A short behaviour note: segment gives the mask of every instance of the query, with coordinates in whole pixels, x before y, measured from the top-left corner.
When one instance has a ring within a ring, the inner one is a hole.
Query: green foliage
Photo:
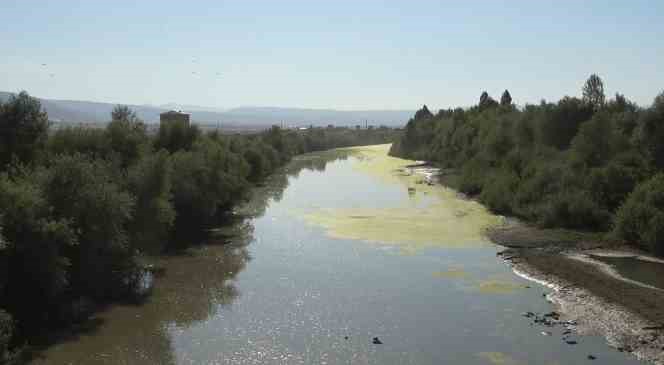
[[[5,258],[8,281],[4,290],[5,294],[0,305],[10,311],[21,324],[26,325],[42,321],[50,316],[69,284],[67,273],[70,264],[65,252],[75,247],[78,242],[71,222],[64,218],[54,217],[42,184],[44,172],[17,167],[13,169],[11,176],[7,173],[0,175],[0,209],[3,213],[2,218],[3,234],[8,245],[2,254]]]
[[[14,363],[15,356],[10,349],[10,342],[14,334],[14,322],[12,316],[4,310],[0,309],[0,364],[7,364]]]
[[[138,160],[148,147],[148,139],[145,125],[127,106],[116,106],[112,113],[112,119],[106,128],[105,134],[105,138],[115,158],[120,162],[121,166],[126,167]]]
[[[590,119],[593,115],[593,110],[592,106],[577,98],[565,97],[555,105],[549,104],[545,104],[540,107],[539,132],[538,138],[543,144],[561,149],[567,149],[582,123]]]
[[[49,156],[54,156],[62,154],[73,154],[80,153],[95,158],[105,159],[111,155],[111,147],[105,130],[101,129],[88,128],[84,127],[66,127],[57,130],[49,137],[46,148]]]
[[[664,174],[659,173],[648,180],[638,185],[625,201],[616,214],[615,222],[613,233],[619,238],[629,243],[638,243],[655,253],[664,254]]]
[[[48,123],[48,118],[45,112],[42,112],[40,102],[35,98],[31,97],[24,91],[16,96],[12,96],[6,103],[0,103],[0,168],[3,168],[15,158],[20,162],[30,162],[34,160],[42,149],[47,137]]]
[[[508,171],[500,171],[494,175],[492,181],[483,188],[479,197],[481,202],[485,204],[493,211],[500,214],[514,214],[512,210],[514,206],[514,193],[517,191],[519,183],[519,178],[515,174]]]
[[[582,90],[583,94],[583,101],[589,104],[596,110],[598,110],[604,105],[605,101],[604,87],[603,82],[600,77],[595,74],[591,74],[585,83]]]
[[[246,178],[250,168],[240,156],[233,153],[225,146],[220,144],[216,141],[205,139],[197,142],[192,151],[179,151],[172,156],[173,170],[173,202],[178,213],[176,222],[177,230],[189,232],[193,229],[199,228],[209,223],[240,198],[248,185]]]
[[[651,108],[643,112],[638,120],[638,124],[634,133],[634,142],[646,156],[653,165],[658,169],[664,169],[664,143],[661,142],[664,138],[664,91],[655,98]]]
[[[131,244],[135,249],[153,254],[159,253],[166,247],[173,224],[175,220],[176,213],[172,203],[172,172],[171,161],[167,152],[163,150],[143,158],[130,168],[128,172],[128,190],[135,196],[136,201],[130,226]]]
[[[157,150],[161,149],[165,149],[172,153],[182,150],[190,150],[197,138],[201,135],[200,130],[197,126],[188,124],[181,121],[169,121],[161,124],[158,133],[157,137],[154,142],[154,145]]]
[[[72,222],[76,227],[78,243],[76,252],[71,256],[74,285],[82,292],[92,297],[102,299],[120,297],[131,290],[131,285],[136,283],[127,283],[125,274],[135,269],[128,243],[128,235],[125,229],[131,218],[135,200],[130,193],[122,190],[116,179],[116,175],[110,164],[102,160],[92,159],[82,154],[56,156],[41,178],[45,197],[52,208],[57,218]]]
[[[203,136],[197,127],[179,123],[165,123],[156,136],[149,136],[145,125],[127,106],[117,106],[111,114],[112,119],[105,129],[71,127],[59,129],[47,136],[47,115],[41,111],[37,100],[23,93],[0,106],[0,228],[0,329],[0,362],[11,360],[11,346],[47,328],[85,319],[96,303],[131,298],[136,294],[143,270],[139,263],[141,255],[158,254],[168,249],[183,248],[198,241],[199,234],[221,223],[252,186],[300,153],[337,147],[391,142],[399,132],[387,129],[312,128],[302,131],[285,130],[275,127],[263,132],[249,135],[224,135],[213,133]]]
[[[596,167],[604,165],[612,156],[612,142],[614,130],[608,117],[605,113],[599,113],[594,115],[592,119],[581,124],[578,132],[572,141],[570,152],[572,161],[585,167]]]
[[[480,95],[480,100],[478,106],[479,110],[483,111],[484,110],[497,106],[498,104],[494,99],[490,97],[486,91],[485,91]]]
[[[505,90],[502,95],[500,101],[500,105],[503,106],[510,106],[512,103],[512,99],[511,95],[508,90]]]
[[[664,93],[657,96],[650,108],[641,109],[620,94],[606,102],[603,82],[595,75],[591,75],[583,89],[583,99],[565,96],[555,104],[543,101],[538,105],[527,105],[522,108],[514,107],[508,91],[504,92],[499,108],[485,91],[477,107],[442,110],[433,117],[420,110],[408,123],[403,137],[393,145],[390,153],[397,156],[431,161],[445,167],[457,169],[457,188],[464,193],[475,195],[493,211],[517,216],[543,226],[602,231],[610,229],[612,220],[616,219],[616,232],[627,241],[641,244],[653,250],[661,249],[663,216],[656,215],[653,206],[659,196],[644,191],[657,191],[655,181],[643,188],[643,181],[664,169]]]

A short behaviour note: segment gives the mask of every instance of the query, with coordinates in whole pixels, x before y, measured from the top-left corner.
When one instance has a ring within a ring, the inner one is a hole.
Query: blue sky
[[[140,104],[174,103],[226,107],[253,105],[351,109],[414,109],[425,103],[435,108],[474,104],[484,89],[497,98],[507,87],[518,104],[558,99],[564,95],[578,95],[585,79],[593,71],[603,77],[608,95],[619,91],[641,105],[648,105],[664,87],[664,1],[517,1],[270,1],[147,1],[61,1],[1,0],[0,11],[0,91],[26,91],[40,97]]]

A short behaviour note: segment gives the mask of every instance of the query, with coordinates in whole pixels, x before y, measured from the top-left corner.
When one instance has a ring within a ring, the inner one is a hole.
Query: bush
[[[4,310],[0,309],[0,364],[9,364],[13,362],[15,355],[10,350],[10,342],[13,336],[14,332],[14,322],[12,316]]]
[[[613,233],[616,237],[626,242],[639,245],[655,253],[660,255],[664,254],[664,174],[660,173],[650,179],[638,185],[619,209],[615,217]]]
[[[508,172],[501,171],[492,177],[481,192],[480,197],[480,201],[488,206],[493,211],[500,214],[512,214],[514,205],[513,201],[515,192],[518,188],[519,180],[517,176]]]
[[[78,127],[66,127],[57,130],[49,138],[47,144],[47,151],[50,156],[54,156],[62,154],[73,154],[80,153],[95,158],[106,158],[110,156],[111,150],[110,145],[105,131],[101,129]]]
[[[30,162],[35,159],[42,150],[47,138],[48,124],[49,126],[47,114],[41,110],[40,102],[36,98],[30,97],[26,92],[22,92],[16,96],[11,96],[10,100],[6,103],[0,103],[0,168],[3,168],[15,158],[20,162]]]
[[[170,231],[174,223],[176,213],[172,203],[172,168],[168,153],[164,150],[157,153],[146,156],[128,170],[128,189],[134,196],[136,201],[130,226],[131,244],[133,248],[153,254],[161,252],[166,246]]]
[[[595,202],[588,193],[575,189],[570,191],[564,191],[549,197],[547,197],[540,214],[539,223],[545,227],[561,227],[579,229],[604,230],[608,228],[610,220],[610,213]]]
[[[43,175],[43,191],[57,218],[69,221],[75,226],[79,243],[71,256],[74,285],[84,294],[100,299],[121,297],[131,289],[132,283],[127,283],[127,278],[136,268],[132,253],[129,249],[128,235],[125,228],[130,221],[134,202],[133,196],[122,190],[116,180],[118,176],[108,162],[89,158],[83,155],[76,154],[69,156],[65,155],[55,157],[49,169]]]
[[[71,222],[65,218],[54,217],[40,178],[44,171],[35,171],[22,168],[15,168],[11,177],[7,174],[0,175],[0,209],[3,213],[2,218],[3,234],[6,240],[6,248],[2,251],[8,265],[6,269],[8,278],[1,304],[12,313],[22,326],[29,327],[47,320],[55,310],[69,284],[68,276],[69,262],[65,253],[75,247],[78,242]]]

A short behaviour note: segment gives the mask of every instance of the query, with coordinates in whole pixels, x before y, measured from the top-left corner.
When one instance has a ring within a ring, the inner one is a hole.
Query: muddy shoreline
[[[487,235],[493,242],[505,247],[498,255],[511,265],[515,274],[553,289],[546,297],[561,316],[561,320],[576,322],[574,330],[580,334],[600,335],[606,338],[609,345],[621,351],[633,353],[637,358],[657,364],[664,364],[664,290],[637,282],[623,277],[609,265],[593,259],[593,255],[638,257],[645,260],[662,261],[635,249],[597,240],[593,235],[571,231],[539,229],[508,218],[505,225],[488,230]]]
[[[609,257],[633,257],[641,260],[659,262],[664,265],[664,261],[634,247],[606,240],[602,235],[563,229],[540,229],[510,217],[504,217],[504,224],[486,231],[486,235],[493,243],[506,248],[497,254],[511,266],[515,274],[551,289],[546,299],[554,305],[554,310],[560,314],[560,322],[575,322],[574,330],[579,334],[597,335],[605,337],[609,345],[621,351],[631,353],[639,359],[659,365],[664,365],[664,286],[653,287],[625,278],[607,264],[593,259],[594,255]],[[458,186],[458,174],[453,170],[440,170],[436,177],[438,183],[456,190]]]

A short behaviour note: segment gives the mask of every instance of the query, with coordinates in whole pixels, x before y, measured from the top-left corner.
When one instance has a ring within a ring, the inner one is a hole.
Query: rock
[[[534,316],[535,314],[532,312],[526,312],[522,313],[522,316],[528,318],[530,318]]]
[[[383,344],[378,337],[374,337],[372,343],[375,344]]]
[[[541,334],[545,336],[551,336],[552,334],[551,332],[547,331],[542,331]]]
[[[588,360],[594,360],[597,358],[593,355],[589,355],[587,356]]]
[[[349,339],[349,336],[344,336],[344,339],[347,340]]]
[[[565,340],[566,343],[570,345],[576,345],[578,342],[574,340]]]
[[[544,317],[552,318],[556,320],[558,320],[560,316],[557,312],[552,311],[552,312],[545,314],[544,313]]]

